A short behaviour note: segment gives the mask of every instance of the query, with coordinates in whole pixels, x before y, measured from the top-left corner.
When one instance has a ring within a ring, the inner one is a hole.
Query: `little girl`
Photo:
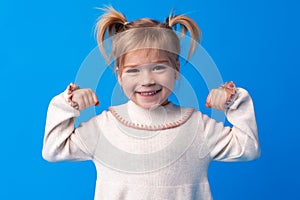
[[[43,157],[49,161],[76,160],[74,161],[93,160],[97,170],[97,179],[95,193],[95,200],[177,200],[212,199],[207,173],[210,162],[214,160],[223,161],[243,161],[256,159],[260,154],[256,123],[252,101],[247,91],[241,88],[236,88],[233,82],[226,83],[219,88],[211,90],[207,98],[206,106],[225,111],[228,121],[234,126],[228,127],[191,108],[177,106],[168,100],[180,71],[180,64],[179,60],[180,48],[179,38],[173,28],[179,24],[183,37],[189,30],[192,40],[190,44],[189,57],[194,52],[196,42],[200,36],[200,30],[192,19],[184,15],[170,16],[162,23],[145,17],[128,23],[124,15],[109,7],[97,23],[97,37],[99,46],[102,53],[107,60],[114,58],[118,81],[129,100],[126,104],[114,106],[75,128],[74,119],[80,115],[80,111],[92,106],[99,104],[96,94],[90,89],[81,89],[73,83],[68,86],[66,91],[53,98],[49,106],[47,117],[43,150]],[[109,56],[105,50],[104,45],[105,36],[107,31],[112,42],[112,50]]]

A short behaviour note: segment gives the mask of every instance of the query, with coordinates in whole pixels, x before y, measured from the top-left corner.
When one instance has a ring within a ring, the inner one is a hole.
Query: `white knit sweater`
[[[190,200],[201,199],[208,200],[212,198],[207,177],[208,166],[212,160],[229,161],[242,161],[256,159],[260,154],[256,123],[252,101],[247,91],[238,87],[237,92],[238,96],[234,103],[225,112],[228,120],[234,127],[226,127],[198,111],[188,108],[177,107],[171,103],[163,107],[159,107],[153,110],[145,110],[130,101],[123,105],[110,107],[109,111],[105,111],[86,122],[81,124],[78,128],[74,129],[74,118],[81,113],[67,104],[62,94],[54,97],[50,103],[47,116],[43,150],[43,156],[47,161],[80,160],[93,160],[97,170],[97,179],[95,195],[95,200]]]

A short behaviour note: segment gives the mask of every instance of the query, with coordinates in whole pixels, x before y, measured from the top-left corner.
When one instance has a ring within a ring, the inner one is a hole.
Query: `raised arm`
[[[78,90],[72,94],[73,100],[75,100],[69,103],[67,97],[70,97],[70,92],[68,89],[63,93],[59,94],[52,99],[49,105],[47,115],[42,155],[44,159],[52,162],[56,161],[71,160],[87,160],[91,159],[91,154],[88,148],[85,143],[81,140],[80,136],[76,132],[74,125],[75,117],[80,115],[80,110],[84,109],[94,104],[94,100],[85,100],[90,98],[95,99],[94,94],[89,91],[91,90]],[[91,119],[90,125],[95,122]],[[90,97],[86,93],[93,95]],[[72,106],[72,103],[76,103],[77,104]]]
[[[237,88],[234,97],[230,105],[223,107],[224,111],[229,122],[233,125],[232,128],[223,126],[223,123],[218,123],[214,120],[207,118],[209,117],[204,116],[203,119],[206,125],[205,134],[210,156],[215,160],[224,161],[243,161],[257,159],[260,155],[260,147],[259,142],[256,122],[253,104],[252,99],[249,94],[245,89],[241,88]]]

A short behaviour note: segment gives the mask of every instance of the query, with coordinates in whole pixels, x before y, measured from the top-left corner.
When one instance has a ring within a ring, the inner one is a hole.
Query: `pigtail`
[[[121,32],[125,30],[125,26],[127,22],[125,16],[121,13],[115,10],[113,7],[110,6],[102,9],[100,9],[106,12],[97,20],[95,31],[98,44],[100,51],[108,63],[111,58],[111,54],[109,57],[107,54],[104,47],[105,34],[108,32],[110,38],[111,38],[117,33]]]
[[[172,12],[168,18],[167,18],[166,22],[169,27],[173,27],[178,24],[180,25],[180,39],[184,37],[186,35],[187,31],[189,31],[192,39],[191,42],[189,51],[188,55],[188,59],[189,59],[195,50],[196,46],[196,44],[200,39],[201,35],[201,31],[198,26],[194,20],[184,15],[180,15],[174,16],[173,17]]]

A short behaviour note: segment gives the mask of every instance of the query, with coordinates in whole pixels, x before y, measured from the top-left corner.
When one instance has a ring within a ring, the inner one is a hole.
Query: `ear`
[[[118,82],[121,86],[122,85],[122,81],[120,73],[119,68],[117,65],[115,68],[115,72],[117,75]]]
[[[175,80],[178,80],[180,73],[180,62],[177,58],[176,62],[176,66],[175,75]]]
[[[178,80],[180,72],[179,73],[176,69],[175,74],[175,80]]]
[[[121,87],[122,85],[122,79],[120,74],[117,74],[118,82]]]

